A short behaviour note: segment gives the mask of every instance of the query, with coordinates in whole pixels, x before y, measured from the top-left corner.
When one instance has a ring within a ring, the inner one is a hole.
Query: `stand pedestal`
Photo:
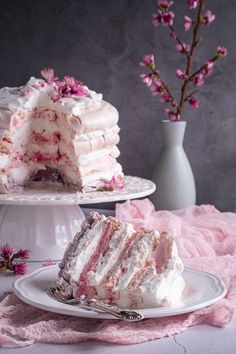
[[[17,249],[30,249],[30,261],[60,260],[61,259],[68,244],[80,229],[84,216],[79,204],[92,204],[110,202],[138,198],[146,196],[155,191],[155,184],[150,181],[136,177],[126,176],[125,178],[126,186],[121,190],[105,192],[76,193],[60,187],[50,187],[50,189],[36,188],[28,188],[19,193],[0,195],[0,236],[0,245],[9,244]]]
[[[61,259],[68,244],[79,230],[84,217],[82,210],[78,205],[42,206],[5,205],[0,207],[0,240],[1,244],[9,243],[9,244],[17,249],[30,249],[30,261],[45,261],[46,259],[59,260]]]

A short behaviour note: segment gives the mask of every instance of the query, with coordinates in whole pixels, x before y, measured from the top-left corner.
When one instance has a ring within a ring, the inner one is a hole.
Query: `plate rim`
[[[84,317],[96,319],[114,319],[114,317],[108,314],[104,313],[97,312],[84,309],[78,307],[76,312],[73,306],[64,304],[57,302],[61,307],[53,307],[50,305],[39,303],[21,293],[20,284],[28,279],[33,278],[37,275],[42,272],[48,272],[53,270],[59,266],[56,265],[41,267],[29,273],[18,278],[13,282],[12,287],[15,294],[19,299],[28,304],[37,308],[51,312],[59,314],[80,317]],[[227,292],[227,289],[224,282],[221,277],[215,275],[209,272],[193,269],[186,267],[183,272],[196,273],[213,280],[214,284],[218,291],[209,299],[203,302],[200,302],[193,306],[187,307],[181,306],[174,308],[166,308],[162,307],[143,309],[136,310],[142,314],[143,314],[144,318],[157,318],[168,317],[183,314],[189,313],[212,305],[225,296]],[[158,311],[158,313],[154,315],[154,311]]]

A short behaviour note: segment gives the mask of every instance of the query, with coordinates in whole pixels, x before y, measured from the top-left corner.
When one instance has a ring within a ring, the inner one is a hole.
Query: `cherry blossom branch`
[[[198,36],[199,29],[200,23],[200,19],[204,5],[205,5],[205,0],[200,0],[199,3],[198,13],[197,16],[196,23],[194,27],[193,34],[192,43],[187,61],[186,75],[186,79],[185,79],[181,89],[181,94],[180,99],[177,110],[177,114],[181,114],[183,107],[185,97],[185,93],[189,82],[189,75],[191,68],[193,59],[193,55],[194,51],[198,44],[197,36]]]
[[[161,79],[160,73],[156,65],[153,54],[145,55],[140,65],[146,67],[150,70],[150,74],[141,74],[140,76],[143,82],[150,88],[153,95],[161,95],[161,102],[170,104],[172,108],[170,109],[167,108],[163,111],[168,115],[169,119],[175,121],[179,120],[182,113],[183,107],[186,102],[195,108],[199,108],[199,100],[193,97],[198,91],[197,89],[187,94],[187,90],[190,83],[199,86],[203,85],[205,76],[208,76],[212,74],[215,63],[218,59],[227,55],[227,49],[218,45],[216,54],[202,65],[195,72],[191,73],[191,72],[195,50],[200,43],[199,33],[200,25],[208,26],[215,19],[215,15],[208,9],[203,15],[206,0],[187,0],[187,3],[190,10],[197,10],[197,17],[194,19],[184,15],[184,28],[187,32],[191,27],[193,30],[191,46],[188,45],[181,41],[180,37],[175,31],[173,23],[175,15],[170,9],[174,2],[171,0],[157,0],[158,10],[153,16],[153,23],[155,27],[161,25],[169,28],[171,37],[177,41],[176,50],[186,56],[186,70],[177,69],[176,74],[179,79],[183,80],[180,90],[179,104],[175,99],[165,81]]]

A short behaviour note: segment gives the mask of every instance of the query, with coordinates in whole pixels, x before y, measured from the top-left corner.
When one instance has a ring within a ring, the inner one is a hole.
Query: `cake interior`
[[[14,113],[11,118],[11,131],[12,145],[8,167],[11,186],[23,186],[33,181],[43,181],[47,180],[55,182],[77,186],[81,185],[81,180],[77,165],[75,150],[73,142],[75,133],[70,126],[64,113],[42,108],[36,108],[31,111],[19,111]]]

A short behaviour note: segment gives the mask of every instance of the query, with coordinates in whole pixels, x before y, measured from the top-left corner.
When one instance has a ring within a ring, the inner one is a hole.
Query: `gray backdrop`
[[[175,71],[178,67],[183,68],[180,55],[176,54],[173,41],[169,39],[168,30],[159,27],[155,28],[151,23],[151,16],[156,6],[156,0],[33,0],[1,0],[0,19],[0,86],[16,86],[25,83],[30,75],[38,76],[42,67],[53,67],[60,76],[67,74],[74,75],[86,83],[90,88],[103,93],[105,99],[115,105],[120,113],[121,141],[119,145],[121,152],[120,160],[126,174],[135,175],[150,178],[161,149],[160,121],[163,117],[163,107],[158,98],[152,97],[148,90],[140,81],[139,76],[142,71],[139,63],[144,54],[152,52],[157,56],[160,69],[173,91],[178,90],[178,80],[175,76]],[[218,62],[213,76],[209,77],[199,96],[201,103],[199,110],[185,109],[184,116],[188,123],[185,139],[185,149],[191,162],[196,181],[197,193],[197,203],[211,203],[221,210],[236,210],[236,115],[235,82],[236,77],[235,64],[236,5],[235,0],[207,0],[207,7],[215,13],[216,19],[211,26],[202,31],[203,41],[196,58],[196,66],[213,55],[218,45],[225,45],[228,50],[228,57]],[[176,0],[173,9],[176,13],[175,26],[184,40],[188,42],[189,34],[183,31],[183,17],[187,12],[186,0]]]

